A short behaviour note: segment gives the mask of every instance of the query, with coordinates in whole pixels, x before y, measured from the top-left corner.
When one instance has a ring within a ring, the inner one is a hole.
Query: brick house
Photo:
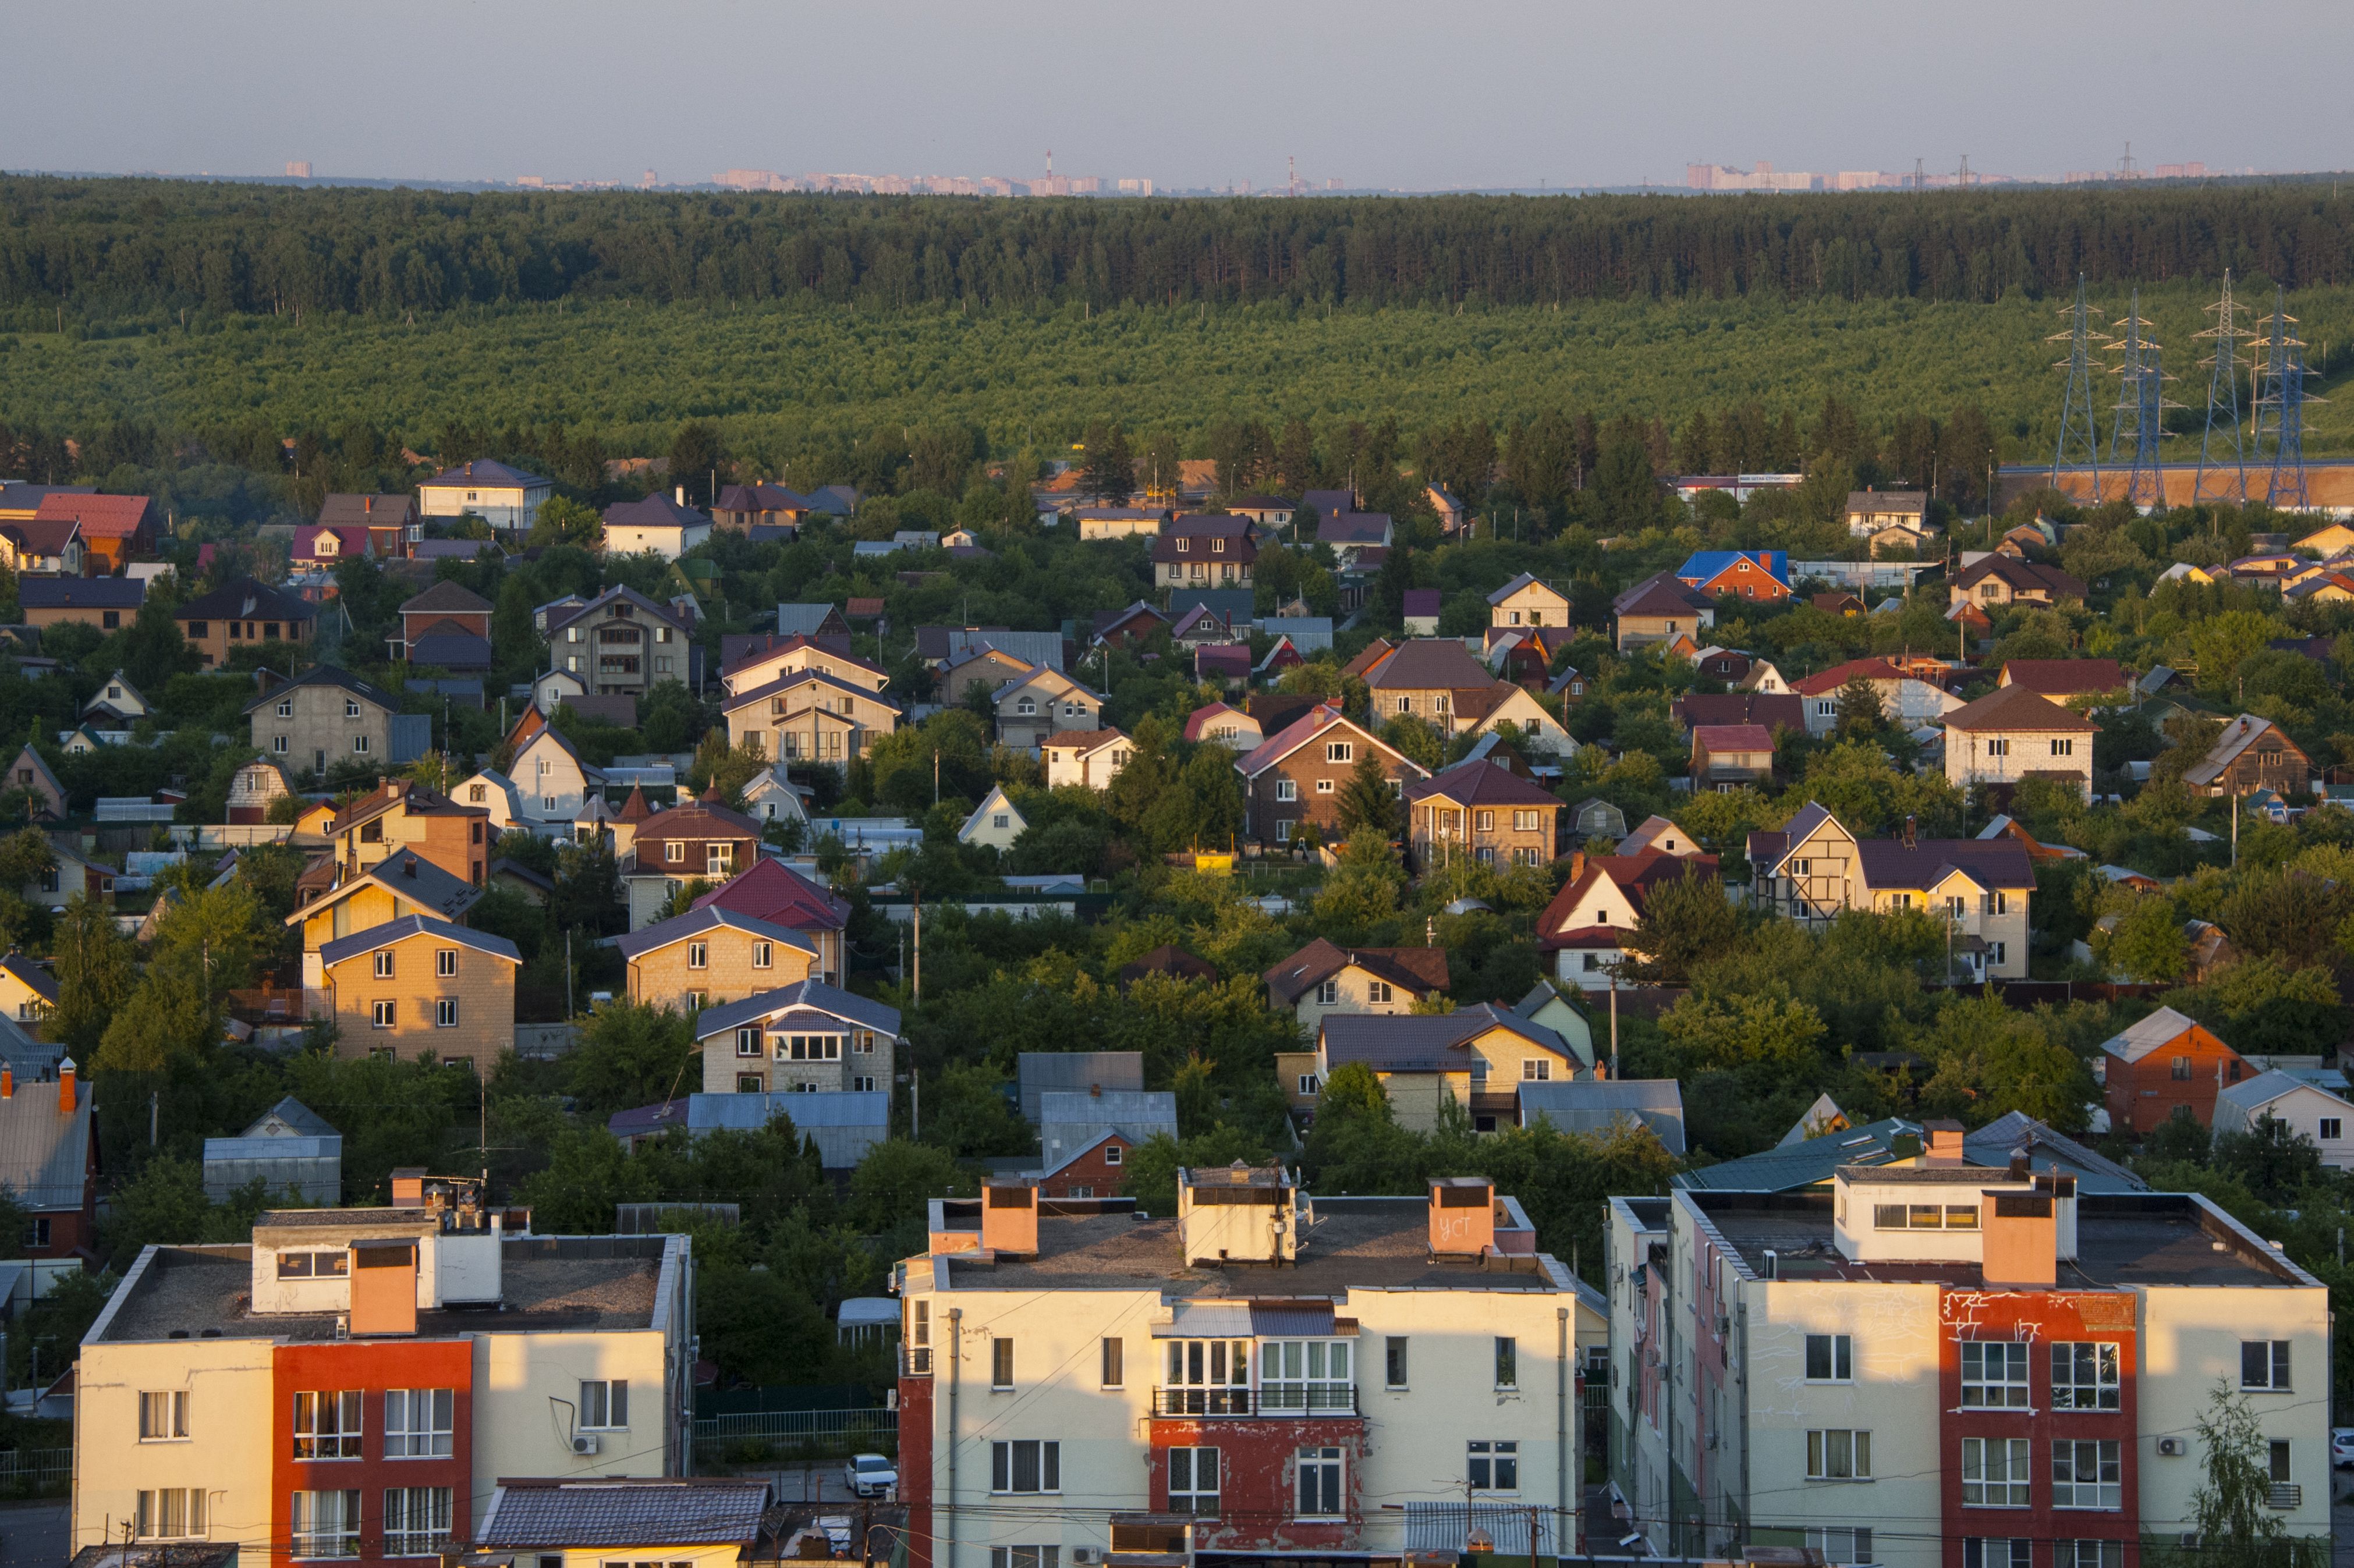
[[[1136,1146],[1133,1139],[1117,1129],[1104,1131],[1085,1147],[1069,1152],[1048,1164],[1038,1176],[1038,1190],[1042,1197],[1058,1199],[1108,1197],[1120,1193],[1127,1178],[1127,1160]]]
[[[701,1057],[702,1089],[706,1094],[803,1092],[892,1093],[902,1027],[901,1012],[877,1001],[844,991],[811,977],[729,1003],[705,1008],[694,1022]]]
[[[93,577],[31,576],[20,577],[17,586],[23,624],[38,629],[61,624],[85,624],[109,632],[131,624],[144,601],[146,585],[141,579],[106,577]]]
[[[2060,780],[2089,799],[2092,782],[2094,739],[2097,727],[2092,720],[2020,685],[2002,687],[1944,715],[1944,768],[1948,781],[1963,790],[1980,785],[2012,786],[2034,777]]]
[[[1499,683],[1491,673],[1457,639],[1414,639],[1405,641],[1379,662],[1366,676],[1372,717],[1382,724],[1408,714],[1424,719],[1444,734],[1454,734],[1464,700],[1487,693]]]
[[[588,694],[642,696],[654,685],[670,679],[695,685],[691,622],[676,610],[626,587],[614,587],[582,605],[550,609],[545,628],[552,665],[581,679]]]
[[[1164,589],[1196,588],[1240,588],[1251,587],[1258,548],[1251,535],[1252,520],[1239,514],[1193,514],[1178,515],[1154,540],[1150,549],[1155,585]]]
[[[1482,863],[1540,866],[1554,860],[1562,800],[1502,767],[1474,759],[1408,786],[1404,792],[1408,820],[1408,841],[1425,871],[1444,858],[1467,853]]]
[[[1747,785],[1770,785],[1774,777],[1775,736],[1766,726],[1755,724],[1711,725],[1695,725],[1691,730],[1691,777],[1694,790],[1727,791]]]
[[[2047,607],[2060,603],[2083,602],[2086,590],[2084,583],[2059,568],[1992,553],[1961,571],[1949,585],[1949,606],[1970,604],[1986,610],[2014,604]]]
[[[2222,1088],[2255,1075],[2255,1069],[2209,1030],[2171,1008],[2162,1008],[2104,1043],[2098,1065],[2113,1128],[2144,1137],[2180,1108],[2188,1109],[2202,1128],[2212,1126],[2217,1095]]]
[[[359,530],[365,534],[366,552],[376,558],[404,557],[419,530],[419,515],[415,496],[374,493],[330,493],[323,498],[317,524],[341,530]]]
[[[1406,783],[1429,777],[1428,770],[1400,754],[1331,706],[1320,705],[1236,761],[1246,789],[1245,833],[1261,843],[1289,843],[1303,824],[1312,824],[1328,838],[1337,827],[1337,795],[1354,770],[1362,748],[1369,748],[1380,759],[1394,790],[1402,794]]]
[[[1530,574],[1522,573],[1487,597],[1490,610],[1490,627],[1515,629],[1543,627],[1566,629],[1570,621],[1570,604],[1564,596]]]
[[[153,499],[144,495],[76,494],[54,492],[44,496],[33,520],[43,523],[70,521],[77,524],[88,569],[97,574],[112,575],[133,561],[153,557],[159,522]]]
[[[95,1194],[100,1156],[90,1087],[69,1057],[51,1071],[42,1067],[38,1076],[18,1077],[11,1065],[0,1065],[0,1181],[27,1215],[20,1255],[34,1258],[95,1257]]]
[[[416,914],[326,943],[319,954],[331,1014],[338,1024],[337,1054],[349,1059],[386,1052],[405,1059],[429,1050],[443,1061],[465,1058],[485,1077],[501,1054],[514,1044],[514,987],[521,959],[515,945],[506,939]]]
[[[1675,571],[1676,578],[1696,593],[1710,599],[1731,597],[1764,601],[1779,601],[1791,597],[1787,553],[1768,550],[1697,551]]]
[[[492,660],[492,604],[458,583],[440,581],[399,605],[399,634],[392,639],[391,654],[398,659],[458,670],[487,670]]]
[[[696,1014],[705,1009],[772,992],[809,979],[816,959],[814,945],[795,930],[737,914],[722,906],[699,905],[686,913],[636,930],[615,940],[626,964],[626,993],[632,1002]]]
[[[2182,775],[2189,789],[2212,796],[2245,796],[2262,789],[2285,795],[2316,792],[2319,775],[2306,754],[2273,721],[2243,713],[2228,723],[2207,756]]]
[[[346,760],[396,768],[422,757],[431,747],[430,715],[401,715],[398,699],[334,665],[316,665],[293,681],[276,684],[246,705],[253,747],[284,767],[323,775],[334,764]]]
[[[621,871],[632,931],[652,925],[659,908],[688,882],[702,880],[717,887],[758,858],[763,824],[719,804],[714,791],[706,796],[649,816],[636,825],[630,853]]]
[[[175,606],[172,615],[186,641],[207,669],[226,665],[233,652],[275,641],[290,647],[270,652],[269,657],[292,659],[312,643],[318,612],[309,602],[247,577],[232,582]]]
[[[1713,628],[1714,605],[1679,580],[1673,573],[1662,571],[1626,589],[1613,599],[1613,609],[1617,622],[1617,645],[1620,652],[1660,642],[1671,642],[1682,636]]]
[[[851,912],[849,904],[830,890],[801,876],[780,860],[764,856],[718,888],[696,901],[696,908],[714,905],[752,918],[791,928],[809,939],[818,958],[811,977],[835,986],[842,984],[843,936]]]
[[[487,863],[490,813],[487,808],[465,806],[407,779],[385,779],[375,791],[341,810],[326,830],[331,851],[348,874],[357,874],[406,848],[451,874],[477,886],[483,885]]]

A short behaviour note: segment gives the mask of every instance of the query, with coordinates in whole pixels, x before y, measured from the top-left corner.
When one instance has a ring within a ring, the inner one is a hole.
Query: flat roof
[[[2189,1195],[2149,1193],[2089,1194],[2080,1192],[2077,1201],[2078,1258],[2059,1263],[2055,1288],[2077,1290],[2159,1286],[2319,1287],[2318,1283],[2258,1238]],[[1776,1277],[1782,1280],[1935,1283],[1978,1287],[1984,1284],[1979,1266],[1967,1263],[1848,1262],[1834,1246],[1832,1195],[1814,1192],[1744,1193],[1689,1190],[1678,1194],[1702,1213],[1757,1277],[1765,1277],[1765,1253],[1776,1253]],[[1859,1180],[1878,1180],[1887,1173],[1875,1170]]]
[[[1230,1264],[1223,1268],[1186,1266],[1174,1218],[1141,1219],[1119,1213],[1062,1217],[1044,1213],[1038,1222],[1039,1255],[1028,1260],[983,1263],[961,1254],[940,1254],[952,1289],[1156,1289],[1167,1296],[1202,1298],[1324,1296],[1339,1298],[1351,1289],[1414,1288],[1569,1294],[1575,1288],[1567,1270],[1547,1254],[1509,1258],[1506,1266],[1433,1260],[1429,1253],[1427,1198],[1415,1196],[1313,1199],[1314,1220],[1294,1263],[1275,1266]]]
[[[648,1329],[653,1324],[667,1237],[514,1237],[502,1243],[502,1310],[419,1310],[417,1338],[430,1339],[488,1332],[574,1331]],[[152,1247],[122,1287],[88,1342],[117,1343],[207,1338],[327,1341],[336,1339],[336,1313],[256,1314],[250,1310],[250,1245]]]

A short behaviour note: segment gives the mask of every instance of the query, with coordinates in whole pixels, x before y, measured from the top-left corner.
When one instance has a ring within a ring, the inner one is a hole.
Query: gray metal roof
[[[965,661],[986,647],[1032,664],[1063,672],[1064,639],[1059,631],[996,630],[969,630],[958,627],[948,631],[946,659],[951,666]]]
[[[1099,1086],[1107,1092],[1140,1091],[1144,1086],[1141,1052],[1077,1052],[1074,1053],[1023,1053],[1018,1056],[1017,1072],[1022,1114],[1034,1127],[1039,1125],[1041,1096],[1053,1091],[1087,1092],[1092,1086]]]
[[[1917,1145],[1924,1139],[1920,1124],[1900,1118],[1888,1118],[1673,1176],[1671,1184],[1683,1188],[1767,1192],[1788,1192],[1828,1181],[1840,1166],[1885,1164],[1896,1158],[1892,1145],[1899,1136],[1909,1136]]]
[[[2006,1167],[2013,1150],[2026,1148],[2033,1169],[2040,1172],[2052,1169],[2076,1176],[2083,1192],[2102,1193],[2147,1191],[2147,1181],[2126,1168],[2016,1109],[1964,1136],[1965,1158],[1986,1167]]]
[[[1327,1013],[1320,1022],[1320,1044],[1331,1065],[1361,1061],[1379,1071],[1460,1071],[1466,1068],[1468,1055],[1449,1054],[1457,1047],[1493,1028],[1502,1028],[1573,1063],[1578,1059],[1554,1031],[1533,1023],[1496,1004],[1481,1003],[1445,1014],[1385,1014]]]
[[[697,1017],[696,1038],[705,1039],[756,1019],[766,1019],[794,1012],[822,1013],[896,1037],[903,1027],[900,1011],[813,979],[735,1002],[705,1010]]]
[[[408,915],[323,945],[320,950],[321,963],[331,967],[358,955],[421,935],[519,964],[522,960],[519,950],[511,940],[418,915]]]
[[[508,1481],[497,1487],[476,1537],[482,1548],[652,1547],[753,1542],[771,1492],[766,1480],[700,1478],[654,1480]]]
[[[90,1086],[86,1078],[78,1079],[75,1108],[60,1111],[60,1081],[53,1077],[42,1080],[16,1080],[11,1096],[0,1099],[0,1182],[22,1207],[37,1212],[75,1211],[82,1205],[91,1133]]]
[[[1686,1149],[1683,1110],[1680,1085],[1675,1079],[1584,1079],[1570,1081],[1522,1082],[1518,1086],[1521,1121],[1526,1127],[1542,1118],[1562,1132],[1599,1133],[1631,1119],[1649,1127],[1670,1152],[1681,1156]]]
[[[816,636],[829,616],[840,617],[840,609],[830,603],[779,603],[777,611],[778,633],[781,638],[798,635]]]
[[[248,1127],[243,1137],[268,1136],[265,1130],[274,1123],[281,1124],[295,1136],[324,1138],[340,1136],[336,1128],[323,1118],[292,1096],[287,1096]]]

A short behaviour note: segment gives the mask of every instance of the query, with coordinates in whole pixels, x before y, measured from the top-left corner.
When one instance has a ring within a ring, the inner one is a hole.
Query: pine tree
[[[1363,746],[1349,778],[1342,785],[1336,799],[1336,821],[1339,833],[1344,837],[1368,826],[1386,837],[1395,837],[1402,808],[1378,749],[1370,744]]]

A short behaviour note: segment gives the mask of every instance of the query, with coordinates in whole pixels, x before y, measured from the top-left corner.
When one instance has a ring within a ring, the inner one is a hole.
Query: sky
[[[2035,177],[2115,165],[2129,141],[2136,161],[2278,171],[2354,169],[2354,117],[2335,111],[2354,23],[2345,0],[2279,0],[2254,15],[2211,4],[1978,0],[1967,8],[1840,0],[1618,0],[1613,4],[1371,0],[999,0],[995,3],[801,5],[736,0],[403,0],[398,6],[319,5],[316,0],[13,0],[7,26],[14,58],[59,68],[16,70],[0,134],[0,169],[275,175],[300,158],[319,176],[464,181],[707,181],[723,170],[1036,177],[1052,150],[1056,173],[1150,178],[1164,188],[1279,185],[1290,156],[1304,184],[1409,190],[1681,184],[1688,161],[1811,170],[1956,168]]]

